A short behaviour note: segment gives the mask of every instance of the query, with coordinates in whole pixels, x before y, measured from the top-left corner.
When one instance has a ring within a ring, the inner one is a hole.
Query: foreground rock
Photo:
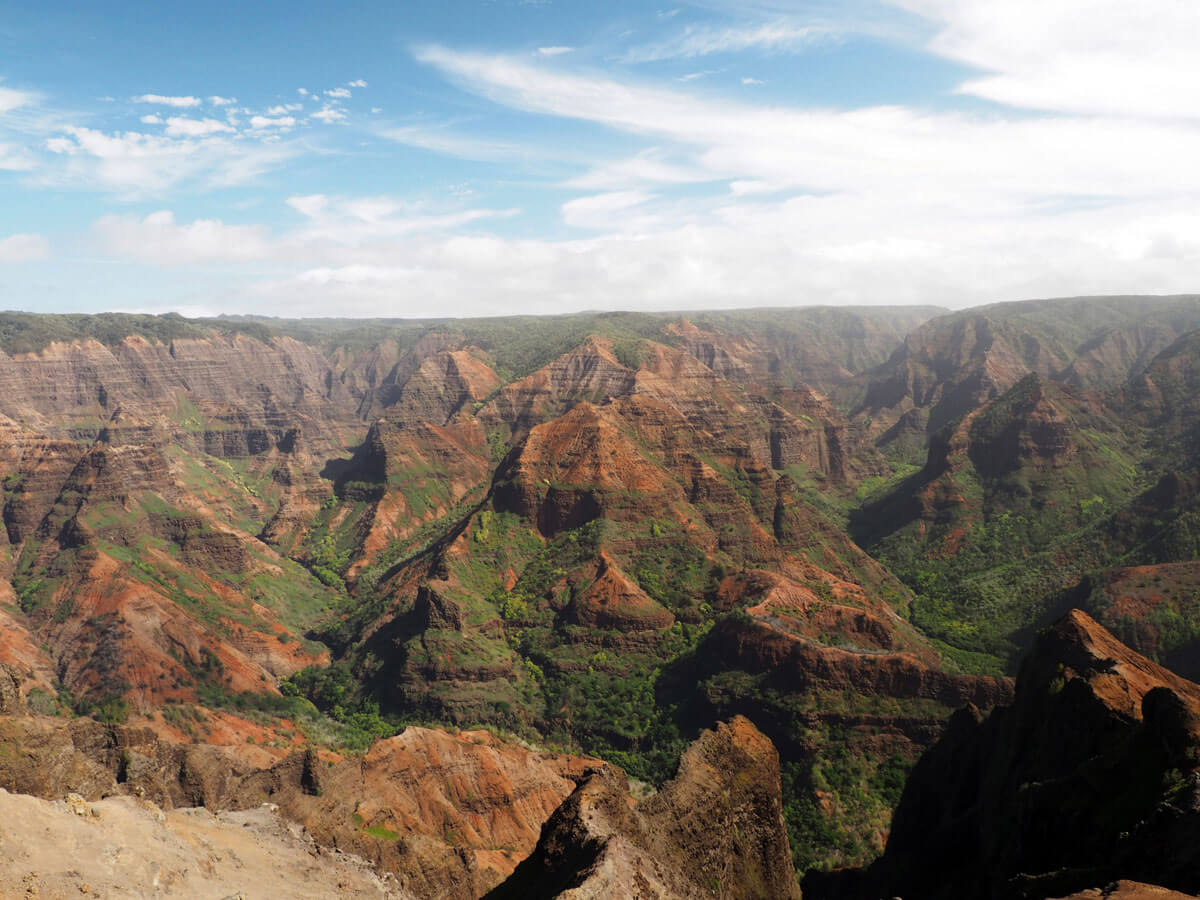
[[[1127,881],[1120,881],[1099,889],[1090,889],[1071,895],[1061,900],[1187,900],[1192,896],[1153,885]]]
[[[201,806],[214,811],[254,809],[268,801],[321,847],[353,853],[380,871],[394,874],[393,886],[423,898],[474,899],[501,882],[534,847],[543,823],[576,786],[576,780],[598,760],[535,751],[501,741],[484,731],[450,733],[414,727],[376,744],[362,758],[345,758],[324,751],[302,750],[267,768],[255,766],[228,748],[199,744],[170,744],[146,728],[105,725],[91,720],[22,715],[0,717],[0,788],[54,800],[73,795],[86,804],[117,795],[133,795],[164,809]],[[310,896],[359,896],[335,891]]]
[[[179,809],[165,813],[155,805],[129,797],[113,797],[89,804],[75,794],[65,803],[0,791],[0,896],[139,898],[151,896],[270,898],[309,898],[352,897],[367,900],[411,900],[416,896],[400,889],[392,878],[378,876],[364,860],[320,847],[298,827],[285,822],[269,807],[215,814],[203,809]]]
[[[638,805],[631,799],[627,779],[612,767],[601,767],[571,795],[546,824],[535,851],[504,884],[487,896],[494,900],[561,897],[583,900],[618,897],[687,898],[712,895],[727,898],[799,898],[782,812],[778,756],[772,744],[744,717],[705,732],[682,757],[679,775],[656,796]]]
[[[984,717],[972,706],[953,716],[942,739],[924,755],[912,773],[894,817],[885,857],[865,872],[814,873],[805,880],[806,898],[881,896],[1011,898],[1058,897],[1126,877],[1196,894],[1200,885],[1200,688],[1130,650],[1084,613],[1074,610],[1041,636],[1020,672],[1013,704]]]

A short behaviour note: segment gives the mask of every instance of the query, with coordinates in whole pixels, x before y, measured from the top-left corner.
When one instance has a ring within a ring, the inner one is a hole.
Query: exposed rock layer
[[[809,875],[804,888],[809,898],[890,896],[1016,898],[1057,896],[1119,877],[1147,881],[1193,893],[1200,889],[1200,859],[1195,852],[1200,829],[1200,688],[1128,649],[1084,613],[1075,610],[1042,635],[1021,671],[1013,704],[984,717],[971,706],[954,715],[941,739],[915,767],[893,820],[893,831],[884,857],[864,874]]]
[[[557,897],[584,900],[619,897],[673,900],[712,895],[730,898],[800,898],[782,819],[778,756],[773,746],[748,720],[739,717],[703,734],[682,757],[678,776],[653,797],[635,805],[624,777],[608,766],[595,772],[567,799],[546,824],[535,850],[507,881],[487,896],[493,900],[548,898]]]

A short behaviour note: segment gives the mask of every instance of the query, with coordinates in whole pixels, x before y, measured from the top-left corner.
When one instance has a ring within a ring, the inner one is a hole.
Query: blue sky
[[[610,309],[684,309],[827,303],[936,303],[953,307],[1034,296],[1198,291],[1200,270],[1200,5],[1188,0],[897,0],[701,2],[661,5],[520,0],[386,3],[49,3],[0,6],[0,309],[419,316]]]

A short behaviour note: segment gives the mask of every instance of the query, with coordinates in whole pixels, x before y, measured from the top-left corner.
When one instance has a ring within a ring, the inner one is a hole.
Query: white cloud
[[[255,130],[276,129],[286,129],[294,127],[296,123],[296,119],[291,116],[281,116],[272,118],[255,115],[250,120],[250,127]]]
[[[931,20],[938,29],[928,49],[988,73],[968,80],[959,91],[1011,106],[1032,109],[1141,118],[1200,118],[1200,58],[1195,51],[1200,29],[1200,5],[1186,0],[1143,0],[1137,4],[1118,0],[1022,0],[888,0],[894,4]]]
[[[30,92],[7,88],[0,86],[0,115],[18,108],[31,105],[36,102],[37,96]]]
[[[614,231],[638,230],[646,224],[640,220],[635,224],[631,222],[630,211],[654,199],[654,195],[638,190],[609,192],[577,198],[562,204],[561,211],[564,222],[570,226]]]
[[[761,85],[765,83],[764,81],[751,77],[741,77],[741,83],[748,86]]]
[[[293,112],[299,111],[303,109],[303,104],[299,103],[291,103],[272,106],[266,110],[266,115],[271,116],[283,116]]]
[[[167,121],[166,134],[175,137],[201,137],[214,134],[233,132],[235,129],[228,124],[211,118],[199,120],[180,117],[169,117]]]
[[[466,89],[518,110],[597,123],[655,143],[655,150],[598,166],[567,184],[613,197],[582,197],[563,204],[564,220],[610,232],[589,241],[538,243],[556,273],[568,270],[589,281],[587,288],[545,273],[544,283],[527,291],[561,292],[564,304],[605,305],[604,295],[637,298],[674,307],[779,302],[941,302],[954,305],[1008,297],[1116,291],[1177,291],[1194,289],[1195,266],[1200,257],[1200,223],[1184,214],[1200,206],[1200,128],[1187,121],[1136,121],[1123,117],[986,115],[886,107],[845,110],[756,105],[704,98],[685,92],[538,67],[520,59],[433,49],[419,55]],[[723,181],[729,192],[684,203],[652,188],[689,181]],[[478,289],[502,296],[504,279],[479,276]],[[519,258],[515,242],[503,242],[499,254]]]
[[[336,99],[346,99],[352,97],[352,92],[345,88],[335,88],[323,91],[325,95]]]
[[[45,236],[34,234],[15,234],[4,238],[0,238],[0,264],[10,264],[47,259],[50,255],[50,244]]]
[[[308,96],[310,92],[302,87],[297,89],[298,93],[303,96]]]
[[[316,217],[328,206],[329,198],[322,194],[295,196],[287,199],[287,204],[307,217]]]
[[[37,162],[33,155],[25,148],[5,143],[0,143],[0,171],[28,171],[37,168]]]
[[[348,87],[367,88],[369,83],[362,79],[357,79],[348,83]]]
[[[46,167],[39,177],[39,183],[53,186],[76,185],[92,190],[107,190],[138,197],[160,193],[172,187],[188,183],[209,187],[227,186],[251,181],[295,154],[297,149],[288,145],[238,141],[230,136],[214,134],[197,138],[180,138],[131,132],[108,133],[84,127],[68,126],[60,134],[45,141],[45,148],[57,158],[54,165]]]
[[[218,262],[234,263],[266,260],[290,265],[298,271],[310,266],[387,265],[414,236],[444,235],[478,221],[516,216],[518,210],[470,209],[434,210],[386,196],[362,197],[333,197],[321,194],[290,197],[286,203],[304,217],[301,226],[274,236],[265,225],[230,225],[218,220],[202,219],[181,225],[168,209],[144,217],[106,216],[93,223],[91,237],[105,251],[119,257],[166,265]]]
[[[216,261],[233,262],[263,259],[268,256],[271,248],[265,227],[257,225],[243,226],[225,224],[215,220],[198,220],[186,225],[177,225],[172,211],[159,211],[140,220],[118,216],[105,216],[92,225],[92,238],[107,252],[121,257],[154,264],[187,264]]]
[[[573,52],[574,48],[567,46],[544,46],[537,49],[538,54],[545,56],[557,56]]]
[[[467,90],[522,112],[590,123],[618,132],[625,158],[611,158],[612,139],[588,143],[593,129],[574,129],[570,152],[494,138],[471,123],[426,123],[376,132],[396,142],[471,159],[510,161],[553,159],[534,184],[556,190],[561,220],[582,239],[518,239],[492,234],[515,210],[459,207],[437,184],[429,187],[446,206],[391,197],[295,196],[293,224],[282,230],[203,219],[181,224],[171,215],[100,220],[93,237],[115,255],[167,264],[243,262],[251,279],[269,266],[270,281],[255,282],[231,305],[287,314],[472,314],[624,307],[671,308],[850,302],[940,302],[951,306],[1034,295],[1194,291],[1200,254],[1200,63],[1192,59],[1190,37],[1200,32],[1189,4],[1147,0],[1133,12],[1113,0],[1012,0],[886,0],[926,18],[921,37],[934,52],[971,68],[959,90],[1000,104],[817,110],[748,90],[705,97],[692,84],[649,84],[570,71],[574,57],[542,52],[503,56],[429,48],[418,57]],[[144,196],[182,184],[236,184],[300,151],[298,144],[258,127],[246,110],[248,130],[179,137],[64,129],[43,143],[53,171],[37,177]],[[769,23],[726,29],[670,27],[671,39],[634,51],[642,58],[697,58],[743,50],[790,53],[843,31],[786,20],[791,0],[763,0],[745,6],[722,1],[720,11]],[[343,107],[299,89],[317,102],[312,119],[332,123],[347,117]],[[272,106],[258,119],[307,119],[296,110]]]
[[[237,103],[237,99],[218,96],[211,96],[207,98],[209,103],[214,106],[229,106]]]
[[[465,159],[480,160],[499,160],[519,158],[531,155],[529,151],[520,145],[449,132],[443,128],[435,126],[405,126],[385,129],[380,132],[381,136],[398,143]]]
[[[584,190],[595,190],[610,191],[630,188],[648,184],[681,185],[715,180],[712,173],[706,170],[692,160],[674,158],[660,149],[654,148],[629,158],[598,164],[582,175],[568,180],[567,186]]]
[[[310,118],[319,120],[327,124],[331,124],[336,121],[345,119],[345,113],[339,110],[329,107],[325,107],[321,110],[310,114]]]
[[[784,21],[740,27],[715,28],[710,26],[690,26],[671,38],[631,49],[623,56],[625,62],[646,62],[679,58],[691,58],[721,53],[733,53],[753,49],[770,52],[798,50],[816,41],[828,38],[830,33],[828,29],[807,25],[803,26]]]
[[[519,210],[473,209],[442,211],[432,211],[424,205],[405,202],[386,196],[362,197],[334,197],[318,194],[288,198],[288,205],[302,214],[307,221],[303,228],[291,235],[291,240],[300,242],[307,246],[375,248],[379,257],[371,256],[370,261],[387,258],[395,249],[394,241],[412,234],[449,231],[483,220],[513,217]]]
[[[134,98],[132,102],[168,106],[178,108],[189,108],[200,106],[202,102],[199,97],[189,96],[166,96],[154,94],[145,94]]]
[[[757,194],[771,193],[777,191],[779,188],[769,182],[751,179],[747,180],[741,179],[735,179],[730,182],[730,192],[736,196],[745,196]]]
[[[929,206],[989,196],[1002,204],[1052,197],[1126,197],[1152,192],[1168,196],[1200,189],[1200,169],[1191,162],[1200,151],[1200,130],[1180,124],[1068,118],[1006,119],[957,113],[925,113],[894,106],[841,111],[759,106],[699,98],[683,92],[541,69],[516,59],[430,49],[420,57],[472,90],[510,107],[543,114],[580,119],[694,148],[702,165],[716,177],[761,179],[811,190],[902,194]]]
[[[163,119],[156,114],[148,114],[140,117],[140,122],[144,124],[163,124]]]

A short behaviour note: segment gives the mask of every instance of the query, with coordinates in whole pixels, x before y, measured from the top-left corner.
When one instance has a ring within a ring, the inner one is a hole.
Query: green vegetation
[[[270,340],[270,331],[260,323],[245,320],[223,319],[186,319],[175,312],[156,316],[118,313],[52,315],[15,312],[0,313],[0,349],[9,354],[39,352],[51,343],[92,339],[109,346],[116,345],[129,336],[137,336],[161,343],[186,338],[204,338],[219,334],[239,333],[265,341]]]
[[[1087,572],[1110,563],[1115,551],[1109,532],[1113,511],[1124,507],[1144,485],[1139,467],[1141,448],[1106,413],[1096,412],[1065,389],[1032,375],[980,410],[967,427],[967,450],[950,455],[939,473],[926,467],[881,496],[877,493],[856,519],[859,539],[917,594],[910,611],[911,621],[934,640],[960,669],[980,672],[1010,671],[1028,630],[1053,613],[1057,599]],[[937,498],[937,516],[933,522],[902,513],[905,518],[891,519],[914,494]],[[960,426],[950,425],[936,441],[949,442]]]

